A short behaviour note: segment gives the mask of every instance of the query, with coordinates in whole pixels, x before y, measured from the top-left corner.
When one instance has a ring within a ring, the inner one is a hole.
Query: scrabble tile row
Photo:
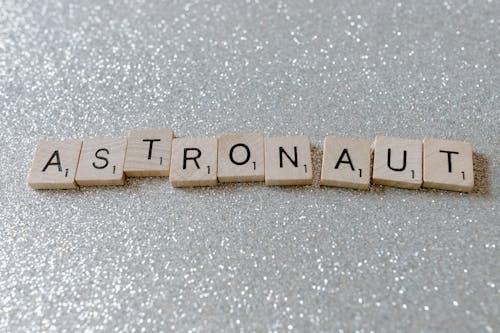
[[[310,140],[305,136],[267,137],[261,134],[228,134],[215,137],[175,138],[172,129],[132,129],[126,138],[93,138],[82,140],[40,141],[37,146],[31,171],[28,177],[28,184],[35,189],[70,189],[78,186],[123,185],[126,177],[168,176],[173,187],[213,186],[220,182],[245,182],[264,181],[266,185],[312,185],[313,176]],[[472,190],[474,183],[472,145],[466,142],[433,139],[415,140],[381,136],[377,136],[373,145],[371,141],[327,136],[324,141],[321,174],[321,185],[362,189],[368,189],[371,183],[410,189],[417,189],[421,187],[468,192]]]

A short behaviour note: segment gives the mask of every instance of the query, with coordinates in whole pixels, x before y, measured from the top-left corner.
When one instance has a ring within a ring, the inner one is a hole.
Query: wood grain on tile
[[[76,181],[78,185],[83,186],[114,185],[123,185],[125,181],[125,175],[123,171],[124,162],[127,144],[127,138],[115,138],[103,137],[101,138],[92,138],[83,140],[82,149],[76,177]]]
[[[127,176],[134,177],[163,176],[168,176],[170,167],[171,147],[174,133],[171,129],[162,128],[156,129],[138,129],[130,131],[127,138],[127,150],[125,160],[124,171]]]
[[[172,154],[169,180],[174,187],[211,186],[217,185],[217,137],[198,137],[196,138],[177,138],[173,139],[172,150]]]
[[[473,156],[472,145],[466,142],[434,139],[424,139],[423,148],[424,171],[423,186],[427,188],[431,188],[466,192],[470,192],[474,186],[473,161]]]
[[[82,140],[63,140],[61,141],[47,140],[38,142],[34,156],[32,167],[27,180],[29,186],[35,189],[73,189],[77,187],[75,180],[75,176],[77,169],[82,144]]]
[[[324,141],[321,177],[321,185],[352,188],[357,189],[368,189],[370,184],[371,172],[371,154],[370,141],[366,140],[343,138],[339,138],[331,136],[327,136]]]
[[[310,140],[305,136],[288,136],[284,137],[271,137],[265,139],[265,185],[307,185],[312,184],[312,166]]]
[[[226,134],[218,137],[218,171],[217,176],[220,182],[241,182],[264,181],[264,138],[263,134],[252,133],[248,134]]]
[[[378,184],[411,189],[417,189],[421,187],[422,181],[422,141],[418,140],[405,139],[393,137],[377,136],[375,140],[374,153],[373,178],[373,183]]]

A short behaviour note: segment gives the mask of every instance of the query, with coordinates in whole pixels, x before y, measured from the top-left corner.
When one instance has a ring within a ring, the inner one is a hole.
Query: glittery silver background
[[[499,180],[500,68],[500,1],[492,1],[308,1],[74,1],[2,0],[0,4],[0,219],[0,331],[240,331],[409,331],[500,332]],[[329,134],[373,139],[378,134],[417,138],[432,137],[471,141],[475,150],[476,190],[471,194],[429,190],[411,191],[377,186],[366,192],[315,186],[283,188],[252,184],[234,184],[205,189],[173,189],[166,179],[132,179],[124,187],[86,188],[76,191],[33,191],[25,183],[37,140],[125,134],[130,128],[172,126],[177,136],[202,136],[228,132],[261,131],[269,135],[304,134],[312,138],[316,170],[320,162],[322,137]]]

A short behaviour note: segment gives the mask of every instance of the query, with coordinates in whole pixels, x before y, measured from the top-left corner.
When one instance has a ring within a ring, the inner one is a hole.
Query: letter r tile
[[[374,150],[373,183],[378,184],[410,189],[417,189],[421,187],[422,181],[422,141],[418,140],[405,139],[393,137],[377,136],[375,140]]]
[[[312,184],[312,166],[310,142],[308,136],[289,136],[287,137],[274,137],[266,138],[265,143],[265,185],[308,185]]]
[[[473,188],[474,184],[472,144],[466,142],[432,139],[424,139],[424,180],[423,186],[427,188],[431,188],[466,192],[470,192]]]
[[[51,141],[39,141],[37,145],[31,170],[27,181],[30,186],[35,189],[73,189],[77,187],[75,180],[75,176],[77,169],[82,144],[82,140],[75,140]]]
[[[196,138],[173,138],[171,163],[169,179],[173,187],[213,186],[217,184],[217,137],[200,137]]]

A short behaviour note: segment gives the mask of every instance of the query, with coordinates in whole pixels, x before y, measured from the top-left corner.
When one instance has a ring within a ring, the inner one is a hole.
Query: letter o
[[[240,144],[233,145],[230,150],[229,153],[229,155],[231,162],[237,165],[243,165],[249,161],[250,159],[250,150],[247,145],[246,145],[242,143],[238,143]],[[243,147],[246,152],[246,158],[242,161],[235,161],[234,157],[233,156],[234,150],[238,147]]]

